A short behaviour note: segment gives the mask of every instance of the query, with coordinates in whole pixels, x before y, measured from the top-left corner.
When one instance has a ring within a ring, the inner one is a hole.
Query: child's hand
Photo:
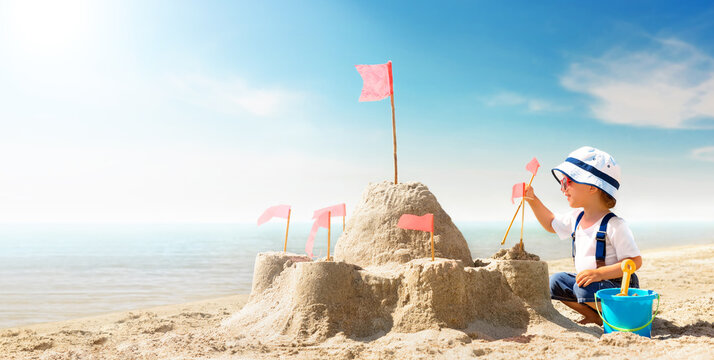
[[[604,280],[604,278],[598,270],[583,270],[576,275],[576,282],[578,286],[582,288],[587,286],[592,283]]]
[[[531,201],[535,199],[536,198],[533,187],[529,185],[526,184],[524,196],[524,199],[527,201]]]

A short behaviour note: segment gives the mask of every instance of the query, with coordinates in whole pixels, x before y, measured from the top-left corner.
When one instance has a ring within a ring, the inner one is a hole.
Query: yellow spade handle
[[[628,291],[631,275],[636,271],[636,265],[634,261],[630,259],[625,259],[621,264],[621,268],[623,272],[623,275],[620,293],[616,296],[628,296]]]

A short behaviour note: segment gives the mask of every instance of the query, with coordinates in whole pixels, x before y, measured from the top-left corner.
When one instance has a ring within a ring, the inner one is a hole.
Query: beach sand
[[[638,272],[641,288],[654,290],[661,294],[661,304],[652,328],[653,338],[649,339],[628,333],[603,334],[600,326],[563,326],[540,318],[532,321],[523,333],[497,340],[478,333],[448,328],[432,329],[408,334],[391,332],[365,339],[355,339],[339,334],[321,343],[272,344],[257,338],[230,335],[221,325],[248,302],[248,295],[238,295],[196,302],[123,312],[66,321],[0,330],[0,358],[5,359],[262,359],[275,358],[298,359],[428,359],[435,358],[452,359],[469,358],[510,359],[643,358],[710,359],[714,358],[714,256],[714,244],[652,250],[643,252],[644,265]],[[571,258],[548,262],[549,272],[573,271]],[[555,308],[571,320],[578,320],[581,316],[556,302]]]

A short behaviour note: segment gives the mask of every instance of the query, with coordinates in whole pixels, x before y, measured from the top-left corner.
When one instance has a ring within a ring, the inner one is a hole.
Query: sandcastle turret
[[[412,260],[430,256],[430,241],[428,233],[405,230],[396,227],[400,216],[404,214],[422,215],[426,213],[434,213],[434,229],[435,257],[460,260],[467,264],[472,264],[472,258],[467,244],[462,234],[428,188],[421,183],[417,182],[395,184],[391,182],[383,182],[370,184],[363,193],[361,201],[354,209],[335,248],[335,260],[348,262],[364,267],[389,263],[405,263]]]

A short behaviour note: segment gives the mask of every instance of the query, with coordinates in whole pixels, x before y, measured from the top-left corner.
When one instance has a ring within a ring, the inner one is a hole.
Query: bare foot
[[[577,321],[579,324],[584,325],[593,323],[598,325],[602,327],[602,323],[601,319],[592,317],[583,317],[581,320]]]

